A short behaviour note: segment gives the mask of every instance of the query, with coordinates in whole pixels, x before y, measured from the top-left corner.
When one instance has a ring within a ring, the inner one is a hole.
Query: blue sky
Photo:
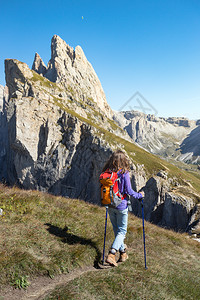
[[[168,117],[173,116],[183,116],[193,119],[200,119],[200,0],[160,0],[100,1],[50,0],[10,1],[0,0],[0,35],[1,39],[0,54],[0,84],[5,84],[4,65],[4,58],[15,58],[27,63],[31,68],[35,52],[38,52],[46,64],[50,58],[50,42],[53,35],[57,34],[71,46],[81,45],[88,59],[92,64],[102,84],[109,104],[113,109],[117,110],[137,91],[141,93],[146,100],[142,105],[148,108],[150,113],[157,111],[158,116]],[[141,106],[136,98],[131,100],[127,108]],[[151,107],[156,109],[150,112]]]

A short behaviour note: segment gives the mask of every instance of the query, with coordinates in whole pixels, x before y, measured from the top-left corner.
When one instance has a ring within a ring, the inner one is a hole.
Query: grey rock
[[[165,199],[163,209],[163,214],[162,219],[163,220],[159,221],[159,225],[161,225],[167,228],[171,228],[177,231],[185,231],[187,230],[191,215],[191,211],[194,207],[194,205],[193,201],[189,198],[185,196],[181,196],[171,193],[166,193],[165,195]]]
[[[27,64],[21,62],[15,59],[11,60],[6,58],[5,63],[5,69],[6,81],[9,93],[9,98],[20,98],[23,96],[34,96],[31,91],[31,87],[27,79],[32,79],[33,75]]]
[[[196,122],[197,121],[186,119],[188,118],[182,117],[172,117],[168,118],[161,118],[167,121],[166,122],[176,125],[185,127],[189,127],[191,128]]]
[[[1,84],[0,86],[0,113],[3,109],[3,102],[4,88]]]
[[[190,222],[189,222],[187,230],[190,234],[200,238],[200,220],[199,222],[200,218],[200,204],[196,204],[193,209],[191,213],[191,215]]]
[[[170,158],[190,163],[198,163],[200,155],[199,138],[199,128],[198,121],[189,120],[185,118],[161,118],[135,111],[126,111],[124,112],[114,112],[113,119],[124,129],[125,129],[134,142],[135,142],[150,152],[164,157],[165,158]]]
[[[8,131],[6,115],[5,108],[5,102],[7,98],[7,87],[4,87],[0,85],[0,181],[1,181],[5,182],[7,179],[7,170],[6,157],[7,149],[8,135]]]
[[[178,157],[179,160],[189,163],[200,163],[200,127],[198,124],[198,127],[197,127],[190,132],[188,136],[184,139],[179,148],[181,153]]]
[[[190,198],[176,193],[171,191],[170,185],[168,181],[162,177],[158,176],[154,176],[148,180],[143,190],[145,191],[144,206],[144,215],[146,220],[153,223],[166,228],[170,228],[179,231],[187,231],[189,225],[191,221],[192,210],[194,209],[195,205],[194,201]],[[133,211],[135,215],[142,216],[141,205],[139,201],[135,201],[133,205]]]
[[[112,115],[112,111],[108,105],[106,99],[105,94],[102,87],[100,82],[92,66],[88,61],[81,47],[77,46],[75,50],[71,47],[57,35],[54,35],[52,39],[51,46],[51,58],[49,62],[47,72],[43,75],[51,81],[59,83],[63,85],[67,89],[72,91],[73,95],[81,99],[87,103],[88,100],[92,100],[103,111],[106,116],[111,117]]]
[[[168,175],[168,173],[166,171],[162,170],[160,170],[157,174],[157,176],[161,177],[165,179],[167,179]]]
[[[42,59],[41,58],[37,52],[35,55],[34,61],[32,66],[32,70],[36,71],[38,74],[42,74],[43,75],[47,72],[47,68],[44,63]]]

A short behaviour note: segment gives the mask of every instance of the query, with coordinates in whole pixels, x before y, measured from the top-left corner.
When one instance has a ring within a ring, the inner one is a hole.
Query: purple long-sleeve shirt
[[[118,184],[119,185],[119,189],[122,195],[124,194],[132,196],[136,199],[141,199],[143,194],[135,192],[132,188],[130,178],[129,172],[128,171],[124,173],[120,173],[120,171],[119,170],[118,175],[120,179],[120,180]],[[122,210],[126,209],[127,207],[127,196],[117,207],[117,209]]]

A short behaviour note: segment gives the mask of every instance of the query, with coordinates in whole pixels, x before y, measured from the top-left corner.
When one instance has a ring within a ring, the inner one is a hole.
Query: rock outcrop
[[[180,146],[180,154],[177,158],[178,160],[187,162],[192,163],[200,164],[200,125],[199,125],[194,129],[189,133],[189,134],[182,142]]]
[[[83,101],[87,103],[88,99],[94,101],[99,108],[103,111],[106,116],[111,117],[112,115],[112,111],[108,105],[106,99],[105,94],[102,87],[100,82],[92,66],[88,61],[81,47],[77,46],[75,50],[71,47],[63,40],[57,35],[54,35],[51,42],[51,58],[48,64],[47,70],[44,64],[40,57],[36,53],[35,59],[33,65],[33,69],[47,78],[53,82],[59,83],[67,89],[72,90],[75,97],[79,98]]]
[[[54,83],[30,69],[26,64],[13,59],[5,60],[6,83],[9,91],[9,98],[6,105],[6,109],[9,138],[9,144],[7,154],[7,177],[8,181],[11,185],[16,184],[26,189],[37,189],[70,197],[80,198],[90,202],[99,203],[99,188],[98,177],[103,165],[114,148],[116,148],[115,142],[105,140],[106,134],[116,134],[125,138],[129,138],[127,134],[122,130],[110,119],[106,116],[107,110],[103,111],[99,105],[89,98],[84,101],[75,94],[73,88],[66,87],[63,82]],[[42,63],[37,55],[38,64],[34,63],[35,69],[38,71]],[[81,51],[80,62],[82,65],[83,54]],[[104,103],[105,99],[100,97],[98,101]],[[63,42],[62,47],[69,47]],[[59,54],[63,49],[56,49]],[[95,85],[96,81],[92,82],[92,78],[90,83]],[[77,61],[76,62],[76,68],[79,69]],[[89,66],[87,62],[85,57],[85,64]],[[88,75],[89,77],[89,67],[87,67]],[[53,46],[53,55],[58,55],[54,53],[54,47]],[[140,178],[135,183],[141,182]],[[71,80],[71,73],[68,78]],[[60,38],[56,37],[60,43]]]
[[[171,188],[172,179],[165,178],[166,174],[162,175],[158,172],[157,176],[155,175],[148,180],[143,190],[145,191],[144,206],[144,211],[145,219],[148,221],[163,227],[173,229],[177,231],[188,231],[188,227],[191,222],[191,219],[196,206],[195,201],[189,197],[180,193],[179,193]],[[141,206],[139,202],[133,202],[133,213],[139,216],[142,216]]]
[[[83,129],[85,124],[78,117],[68,114],[66,110],[57,103],[54,97],[51,93],[52,87],[44,84],[50,84],[49,80],[44,81],[43,89],[40,85],[42,81],[34,81],[34,73],[29,69],[27,65],[15,60],[7,60],[5,63],[7,86],[8,84],[10,98],[7,104],[7,115],[9,138],[9,146],[7,158],[8,172],[8,181],[12,184],[17,184],[22,187],[28,189],[37,189],[67,196],[71,196],[73,186],[72,182],[68,183],[67,177],[74,178],[68,175],[72,172],[74,165],[72,161],[76,164],[77,160],[74,156],[77,151],[80,141],[84,140],[85,135]],[[79,190],[87,189],[86,181],[89,179],[83,176],[83,183],[78,174],[86,174],[89,161],[83,161],[83,170],[80,165],[76,170],[76,175],[79,180],[79,189],[76,185],[76,191],[73,190],[73,197],[79,197]],[[55,94],[60,92],[59,88],[54,87]],[[86,142],[86,147],[89,152],[90,145]],[[79,155],[84,157],[84,151]],[[93,148],[93,143],[91,140],[91,148]],[[85,195],[84,199],[89,200]],[[94,202],[97,200],[94,195]],[[98,157],[103,157],[100,153]],[[92,154],[91,160],[94,159]]]
[[[5,100],[7,96],[6,91],[7,93],[7,89],[0,85],[0,181],[5,181],[7,177],[7,170],[6,157],[7,147],[8,133],[6,116],[5,111]]]
[[[32,70],[36,71],[37,73],[41,75],[41,74],[43,75],[47,72],[47,68],[44,63],[42,59],[41,58],[37,52],[35,55],[34,61],[32,66]]]
[[[0,87],[0,112],[3,111],[3,99],[4,95],[3,97],[4,93],[4,88],[1,84]]]
[[[8,97],[4,97],[4,107],[3,112],[5,123],[0,129],[2,145],[6,151],[3,159],[7,166],[6,172],[7,180],[11,185],[15,184],[26,189],[36,189],[67,197],[78,198],[95,203],[100,204],[100,198],[98,177],[105,162],[114,149],[123,148],[128,143],[127,148],[132,162],[131,171],[132,186],[136,191],[144,186],[147,196],[145,200],[145,213],[148,220],[160,225],[179,230],[185,230],[189,223],[196,203],[185,196],[173,190],[172,186],[176,186],[174,178],[169,178],[166,172],[162,170],[156,176],[152,177],[147,181],[147,175],[144,166],[133,159],[135,154],[128,134],[118,126],[111,118],[113,114],[106,101],[104,92],[97,76],[80,47],[74,50],[58,37],[54,36],[52,40],[52,51],[51,60],[46,68],[39,55],[35,55],[32,71],[26,64],[14,59],[5,60],[6,83],[8,91]],[[139,117],[137,124],[131,127],[132,135],[140,136],[147,127],[155,132],[153,125],[157,120],[141,121]],[[133,207],[134,213],[140,215],[141,205],[135,201]],[[128,112],[123,120],[126,127],[133,118]],[[170,124],[163,120],[163,127],[173,128],[169,126],[183,126],[179,124]],[[139,130],[134,132],[134,126]],[[145,155],[142,151],[139,156]],[[149,134],[145,133],[147,140]],[[184,133],[180,133],[181,138]]]
[[[124,112],[115,112],[113,117],[115,121],[117,121],[119,125],[127,131],[132,140],[152,153],[159,155],[166,158],[171,158],[185,162],[192,163],[196,163],[200,162],[200,147],[198,143],[199,139],[199,128],[198,121],[189,120],[185,118],[161,118],[135,111],[126,111]]]

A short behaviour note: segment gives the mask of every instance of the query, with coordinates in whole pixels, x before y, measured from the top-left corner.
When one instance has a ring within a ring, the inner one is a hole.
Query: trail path
[[[47,296],[56,288],[60,286],[62,286],[71,281],[77,278],[82,276],[84,274],[91,272],[105,272],[106,269],[110,269],[114,268],[112,267],[107,264],[103,265],[99,263],[97,268],[93,267],[95,266],[90,266],[82,268],[77,269],[67,274],[57,275],[52,279],[49,277],[44,276],[40,276],[32,278],[28,278],[30,285],[26,290],[22,289],[16,289],[12,287],[7,288],[1,292],[0,293],[0,300],[42,300]],[[129,248],[129,253],[132,252]]]
[[[5,290],[3,294],[0,295],[0,300],[40,300],[44,299],[44,297],[50,294],[54,289],[67,283],[81,276],[86,273],[98,271],[99,272],[103,271],[103,269],[98,269],[94,267],[86,267],[82,269],[78,269],[68,274],[57,275],[52,280],[48,277],[40,276],[31,280],[29,279],[31,285],[25,290],[13,289],[11,286],[10,288]]]

